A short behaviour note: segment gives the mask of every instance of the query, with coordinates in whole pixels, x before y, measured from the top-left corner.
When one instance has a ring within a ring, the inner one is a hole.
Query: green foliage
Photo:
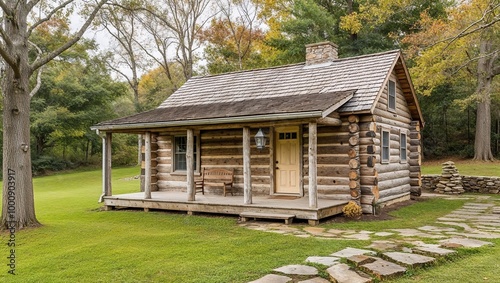
[[[41,88],[31,101],[31,126],[33,166],[36,173],[42,173],[47,170],[66,169],[61,164],[72,162],[80,164],[90,162],[91,156],[99,153],[101,140],[90,128],[98,122],[116,117],[112,102],[127,92],[125,85],[114,81],[110,76],[102,60],[97,57],[93,57],[87,54],[92,50],[84,49],[94,45],[78,45],[74,47],[80,51],[75,53],[69,52],[67,56],[58,61],[53,61],[44,68]],[[49,155],[50,162],[46,159]]]
[[[53,156],[38,156],[32,160],[32,167],[33,175],[37,176],[38,175],[44,175],[50,172],[71,169],[75,167],[75,165],[69,161],[63,160]]]

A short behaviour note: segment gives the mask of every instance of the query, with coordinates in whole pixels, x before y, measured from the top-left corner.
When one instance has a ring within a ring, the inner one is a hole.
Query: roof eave
[[[250,116],[228,117],[201,119],[186,120],[143,123],[120,124],[100,125],[96,125],[91,127],[92,130],[96,130],[104,132],[131,130],[139,130],[160,128],[169,127],[181,127],[196,126],[211,125],[237,123],[250,123],[266,121],[288,120],[297,119],[319,118],[323,116],[323,111],[318,110],[316,111],[290,113],[280,113],[276,114],[254,115]]]

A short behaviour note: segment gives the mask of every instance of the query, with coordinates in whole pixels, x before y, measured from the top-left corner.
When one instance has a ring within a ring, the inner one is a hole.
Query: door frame
[[[303,151],[304,153],[303,147],[304,143],[303,142],[303,124],[298,124],[296,125],[280,126],[270,127],[270,136],[272,139],[270,142],[272,143],[271,162],[271,170],[272,180],[271,186],[270,195],[285,195],[304,196],[304,191],[303,158],[304,160]],[[276,192],[277,187],[278,187],[277,183],[276,160],[276,152],[277,144],[279,137],[278,132],[281,131],[292,128],[298,128],[298,132],[299,164],[299,193],[284,193]],[[272,131],[272,137],[271,135]]]

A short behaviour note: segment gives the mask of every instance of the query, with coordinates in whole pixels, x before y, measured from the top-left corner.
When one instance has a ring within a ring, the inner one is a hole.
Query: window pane
[[[174,171],[183,171],[187,170],[186,154],[187,150],[187,136],[179,136],[174,138],[175,147],[174,148],[175,152],[174,153]],[[195,171],[197,168],[197,139],[195,135],[194,140],[194,159],[193,163]]]
[[[401,134],[400,149],[400,158],[402,161],[406,161],[407,159],[407,152],[406,145],[407,141],[406,134]]]
[[[389,90],[388,105],[389,109],[395,109],[396,107],[396,86],[394,81],[389,81]]]
[[[388,161],[389,159],[390,154],[390,150],[389,146],[390,142],[389,132],[385,131],[383,131],[382,134],[382,161]]]

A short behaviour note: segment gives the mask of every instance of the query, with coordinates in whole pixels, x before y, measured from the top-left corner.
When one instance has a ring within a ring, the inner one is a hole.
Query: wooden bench
[[[219,169],[206,169],[204,168],[202,172],[201,179],[195,180],[195,186],[196,192],[201,192],[203,195],[205,186],[216,187],[222,187],[223,189],[224,197],[229,191],[233,196],[233,182],[234,172],[233,170]]]
[[[285,224],[291,224],[296,215],[288,214],[275,214],[269,213],[249,212],[243,212],[239,214],[243,223],[249,220],[249,218],[260,219],[281,219],[285,220]]]

